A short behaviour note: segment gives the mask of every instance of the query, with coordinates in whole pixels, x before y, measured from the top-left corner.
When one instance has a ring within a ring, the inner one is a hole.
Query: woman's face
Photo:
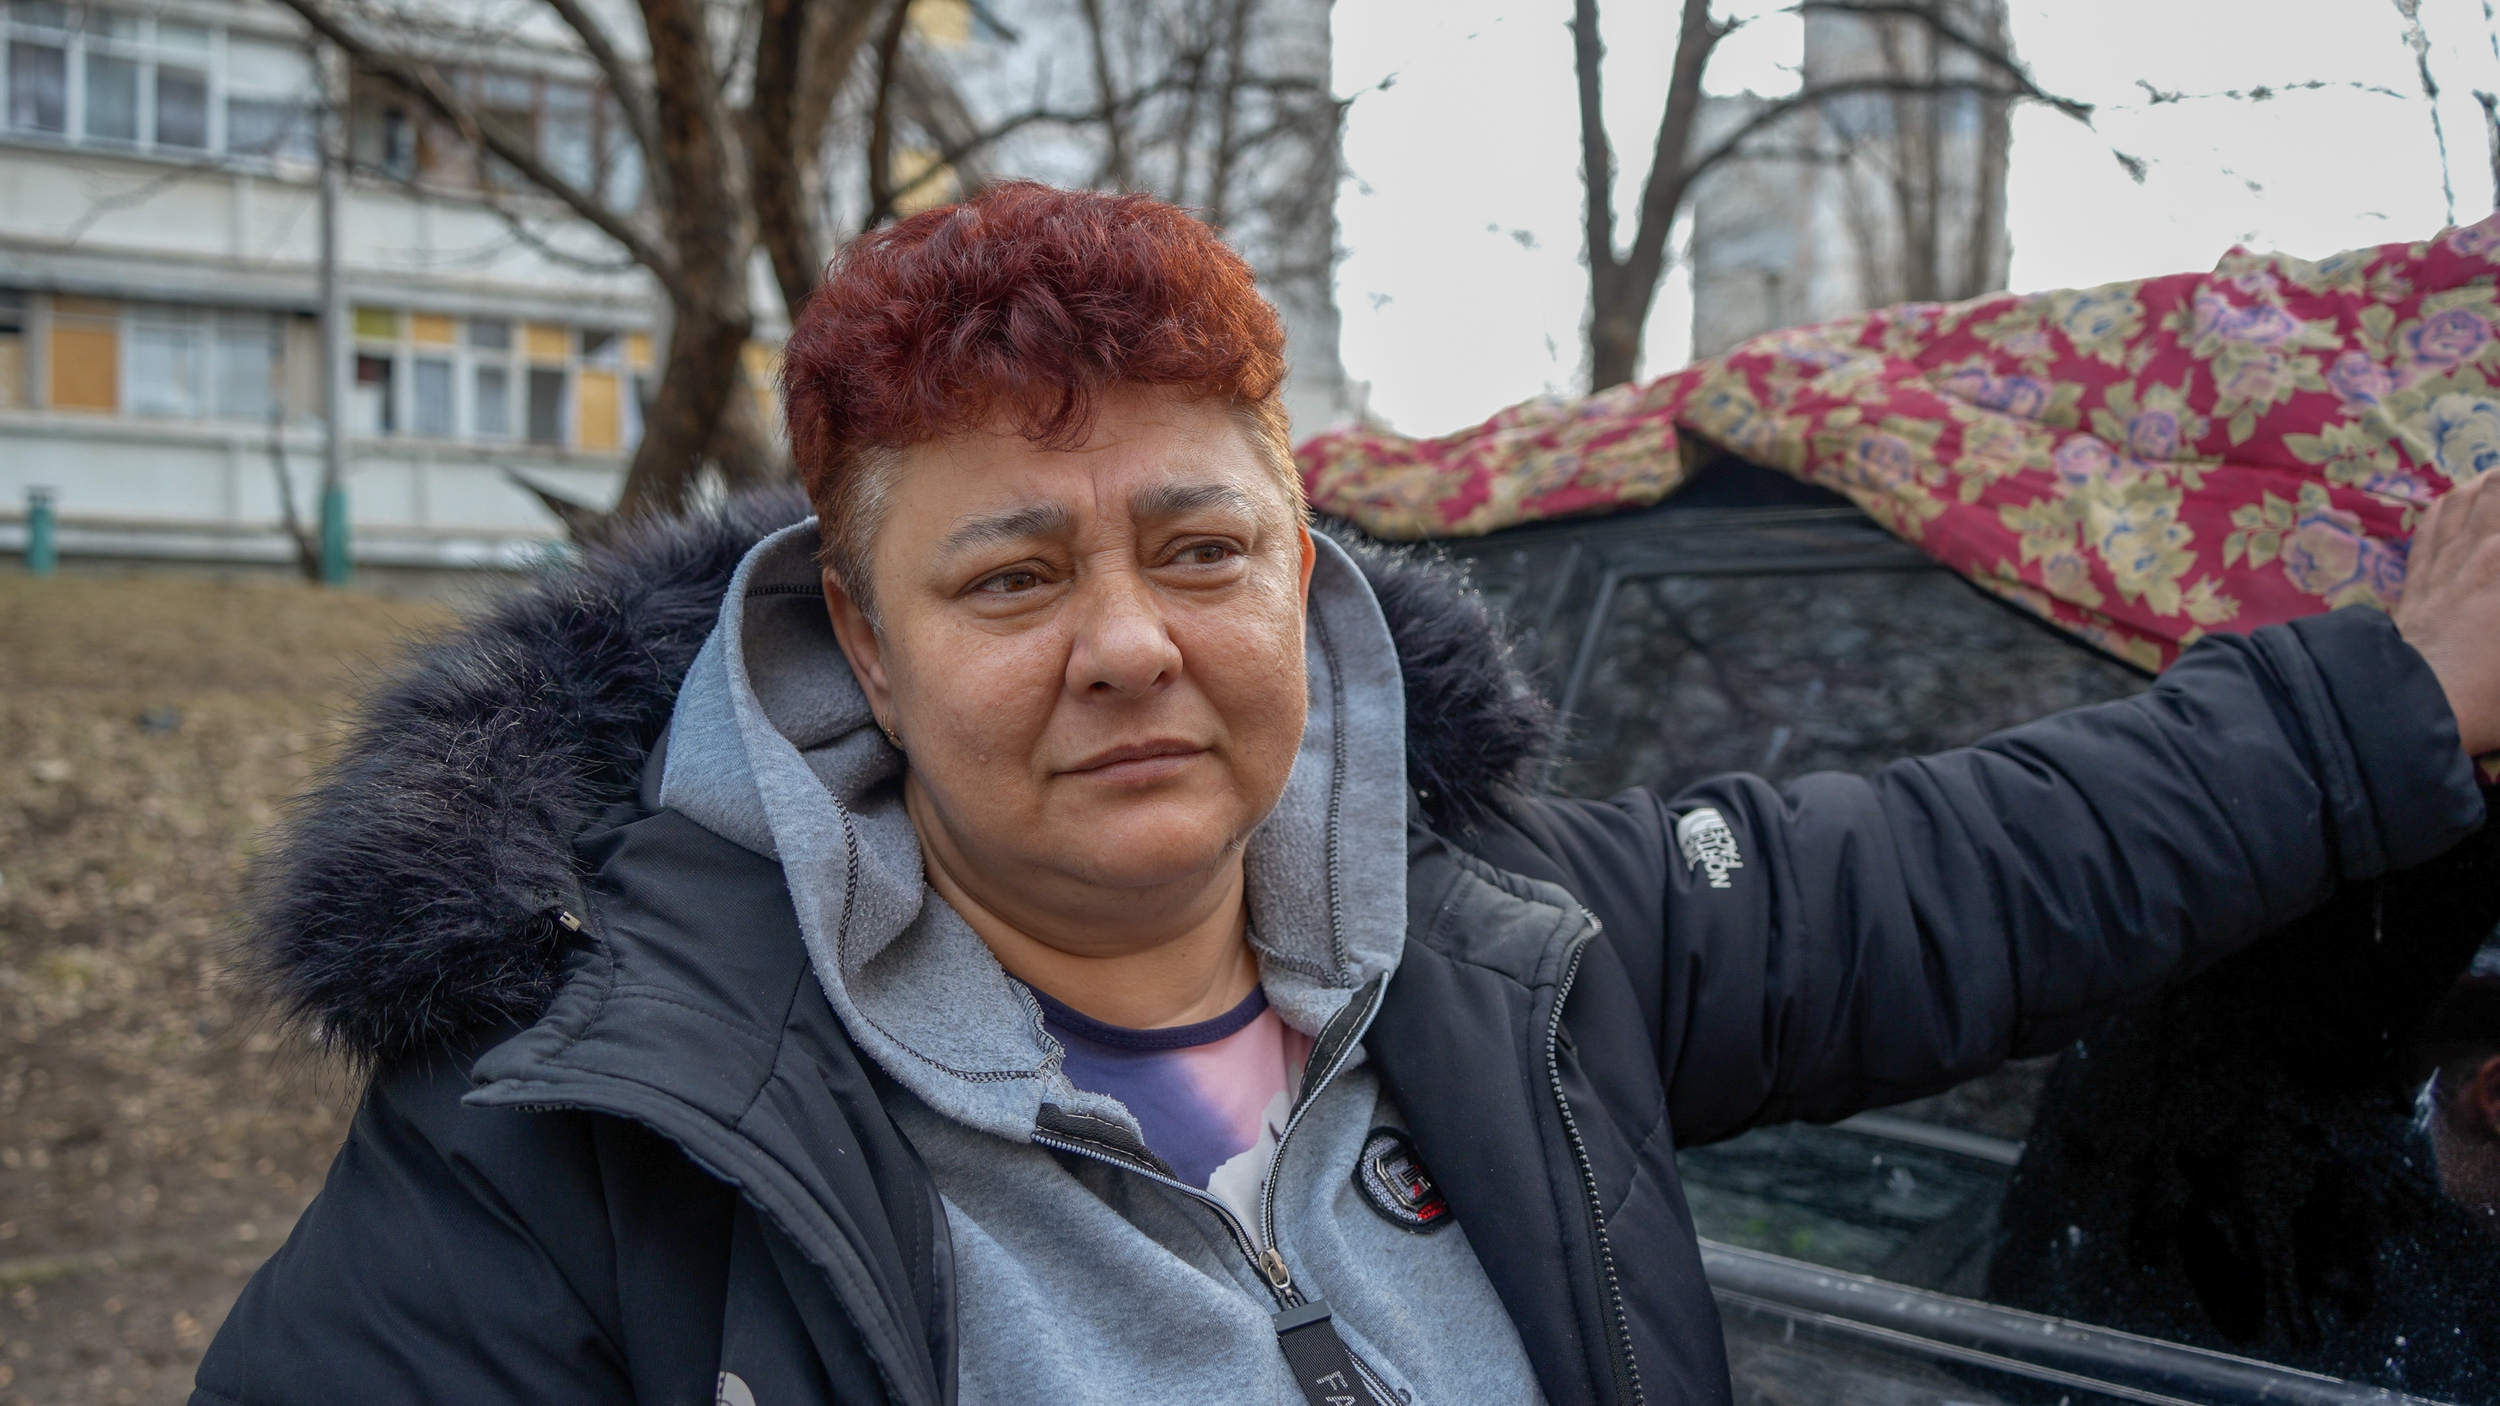
[[[1226,407],[1141,388],[1104,394],[1090,439],[1076,451],[1042,449],[1016,434],[980,434],[917,446],[901,456],[868,564],[878,618],[874,630],[828,577],[836,629],[872,704],[899,736],[910,759],[910,809],[934,860],[992,910],[1048,928],[1051,912],[1093,912],[1220,880],[1283,791],[1305,724],[1304,601],[1315,555],[1294,506]]]

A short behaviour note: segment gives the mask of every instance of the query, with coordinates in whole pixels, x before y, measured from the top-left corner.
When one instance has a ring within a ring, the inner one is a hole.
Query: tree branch
[[[1804,89],[1761,109],[1685,169],[1686,187],[1711,168],[1736,155],[1742,142],[1793,114],[1829,100],[1857,93],[1921,93],[1932,94],[1967,93],[2013,101],[2038,100],[2087,123],[2091,105],[2046,96],[2027,86],[2003,87],[1982,79],[1944,79],[1930,80],[1868,77],[1838,80]]]
[[[576,35],[603,74],[643,157],[646,171],[660,171],[660,150],[656,126],[642,72],[627,61],[592,14],[585,9],[580,0],[544,0]]]
[[[582,272],[613,276],[642,266],[630,257],[608,260],[597,260],[563,249],[526,223],[526,214],[505,201],[500,193],[482,185],[477,191],[446,192],[426,186],[412,176],[366,163],[351,163],[351,173],[379,176],[414,194],[441,197],[448,194],[461,199],[473,199],[504,222],[513,239],[547,259]]]
[[[793,320],[821,278],[829,253],[822,212],[821,157],[834,103],[856,65],[857,54],[883,10],[901,0],[761,0],[753,58],[753,90],[745,117],[748,163],[759,236],[770,257],[786,310]]]
[[[895,204],[985,148],[1029,126],[1046,124],[1080,126],[1102,122],[1110,111],[1125,114],[1157,96],[1186,89],[1187,80],[1169,76],[1126,95],[1108,107],[1070,111],[1038,106],[1015,113],[941,151],[921,172],[892,191],[881,209],[872,210],[868,228],[883,220]],[[1245,77],[1242,86],[1272,92],[1319,91],[1322,85],[1308,80]]]
[[[1242,71],[1246,29],[1255,0],[1231,0],[1224,52],[1226,77],[1217,92],[1217,140],[1212,159],[1205,207],[1208,221],[1220,229],[1227,223],[1227,196],[1238,154],[1235,137],[1244,78]]]
[[[1914,0],[1801,0],[1794,8],[1798,13],[1821,12],[1849,14],[1865,18],[1898,17],[1915,19],[1935,34],[1996,69],[2016,87],[2020,98],[2043,103],[2089,126],[2093,105],[2051,94],[2035,86],[2027,68],[2004,47],[1972,34],[1948,18],[1939,6]]]
[[[898,57],[906,29],[910,6],[898,3],[879,39],[876,54],[876,87],[873,96],[866,156],[869,211],[862,228],[874,228],[890,217],[901,194],[890,186],[893,136],[892,105]],[[922,171],[921,178],[927,177],[937,166]]]
[[[1593,279],[1601,303],[1608,300],[1607,290],[1619,265],[1614,244],[1612,201],[1612,154],[1605,127],[1602,99],[1602,65],[1605,50],[1599,33],[1597,0],[1576,0],[1572,24],[1585,191],[1584,230]]]
[[[1100,0],[1081,0],[1081,12],[1088,33],[1099,101],[1106,111],[1116,101],[1117,83],[1109,58],[1106,28]],[[1116,116],[1105,121],[1106,157],[1101,178],[1115,189],[1127,190],[1131,182],[1124,123]]]
[[[1668,96],[1654,143],[1632,247],[1622,269],[1627,288],[1637,289],[1644,307],[1664,269],[1666,242],[1691,180],[1684,167],[1702,107],[1704,73],[1718,43],[1736,28],[1711,18],[1708,0],[1686,0]]]
[[[455,127],[472,147],[492,154],[625,249],[632,258],[674,290],[682,281],[676,259],[625,219],[552,169],[527,145],[480,121],[475,109],[451,89],[433,63],[386,50],[327,9],[319,0],[280,0],[311,27],[368,70],[390,78],[415,95]]]

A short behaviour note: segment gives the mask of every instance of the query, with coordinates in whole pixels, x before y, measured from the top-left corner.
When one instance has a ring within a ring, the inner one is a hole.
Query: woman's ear
[[[836,639],[881,726],[891,727],[891,693],[882,655],[882,642],[873,621],[842,586],[834,573],[828,570],[822,574],[823,591]]]
[[[2500,1056],[2495,1056],[2484,1061],[2477,1069],[2458,1099],[2472,1125],[2482,1133],[2500,1135]]]

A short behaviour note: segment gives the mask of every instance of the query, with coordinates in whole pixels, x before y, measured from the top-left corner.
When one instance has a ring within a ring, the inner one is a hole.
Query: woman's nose
[[[1077,633],[1070,656],[1068,683],[1073,690],[1087,694],[1112,693],[1125,698],[1142,698],[1178,676],[1182,657],[1146,584],[1120,575],[1096,576],[1079,589],[1089,598],[1079,613]]]

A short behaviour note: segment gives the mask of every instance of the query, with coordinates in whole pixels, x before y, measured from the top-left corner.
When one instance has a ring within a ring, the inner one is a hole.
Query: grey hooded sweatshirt
[[[883,738],[826,621],[811,520],[764,539],[743,561],[674,708],[659,799],[715,833],[781,864],[820,985],[850,1036],[898,1085],[888,1109],[925,1160],[944,1200],[959,1295],[961,1400],[969,1406],[998,1402],[1252,1402],[1302,1406],[1274,1327],[1278,1299],[1255,1262],[1274,1249],[1301,1297],[1327,1300],[1338,1335],[1399,1403],[1541,1401],[1521,1340],[1458,1225],[1446,1219],[1420,1233],[1377,1209],[1359,1186],[1355,1166],[1373,1130],[1404,1125],[1367,1067],[1360,1038],[1400,957],[1406,920],[1404,725],[1400,669],[1387,625],[1359,569],[1322,537],[1308,613],[1309,724],[1281,803],[1246,846],[1247,892],[1263,990],[1281,1019],[1317,1042],[1254,1224],[1231,1215],[1211,1198],[1103,1152],[1144,1146],[1137,1123],[1118,1100],[1073,1087],[1037,1006],[955,911],[928,887],[900,790],[905,761]]]

